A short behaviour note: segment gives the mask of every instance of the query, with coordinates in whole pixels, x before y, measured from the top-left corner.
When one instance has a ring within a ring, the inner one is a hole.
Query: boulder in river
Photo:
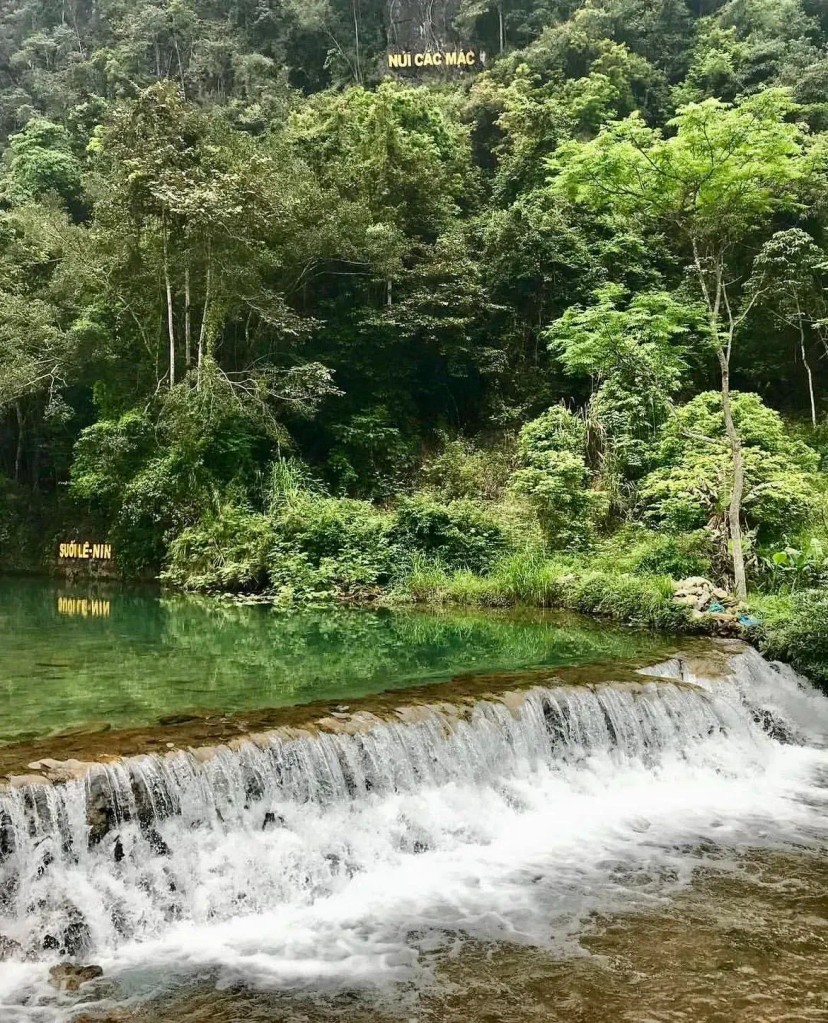
[[[59,964],[50,968],[50,984],[58,990],[68,992],[75,992],[83,984],[103,976],[103,969],[97,965]]]

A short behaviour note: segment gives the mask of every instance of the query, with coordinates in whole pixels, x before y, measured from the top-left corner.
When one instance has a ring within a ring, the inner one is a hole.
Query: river
[[[267,1021],[607,1021],[714,1023],[828,1019],[828,701],[792,672],[735,643],[691,642],[556,618],[347,611],[296,613],[124,591],[72,594],[46,583],[0,583],[0,691],[4,696],[0,770],[13,780],[0,794],[0,1013],[3,1023]],[[74,991],[55,991],[48,971],[68,961],[99,965],[103,974]]]

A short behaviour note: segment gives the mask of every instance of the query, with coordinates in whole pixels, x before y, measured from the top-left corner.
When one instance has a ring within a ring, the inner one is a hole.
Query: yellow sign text
[[[474,50],[453,50],[451,51],[434,51],[416,52],[408,51],[388,54],[388,67],[396,69],[438,67],[472,67],[478,62],[478,56]]]
[[[58,614],[72,616],[95,617],[109,617],[111,612],[111,604],[109,600],[66,597],[59,596],[57,600],[57,608]]]
[[[108,543],[92,543],[88,542],[70,542],[60,543],[58,556],[62,559],[89,560],[112,560],[112,546]]]

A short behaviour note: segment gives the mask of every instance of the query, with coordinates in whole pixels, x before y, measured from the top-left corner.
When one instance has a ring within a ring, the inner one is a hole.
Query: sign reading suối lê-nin
[[[111,543],[94,543],[87,541],[72,541],[60,543],[58,549],[58,558],[62,560],[94,560],[109,561],[113,559],[112,547]]]
[[[416,75],[420,73],[466,71],[480,69],[486,64],[486,53],[471,40],[461,35],[456,23],[460,10],[460,0],[388,0],[387,9],[388,48],[386,66],[387,72],[404,75]]]

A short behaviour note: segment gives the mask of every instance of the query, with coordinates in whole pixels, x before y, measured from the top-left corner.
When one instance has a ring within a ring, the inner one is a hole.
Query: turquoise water
[[[221,601],[137,590],[72,588],[52,581],[7,579],[0,582],[0,743],[21,740],[94,724],[123,727],[153,724],[165,716],[184,711],[234,711],[361,696],[388,689],[448,679],[458,674],[504,671],[541,666],[557,666],[658,655],[666,641],[651,634],[540,614],[513,615],[346,609],[284,613],[261,606],[240,606]]]

